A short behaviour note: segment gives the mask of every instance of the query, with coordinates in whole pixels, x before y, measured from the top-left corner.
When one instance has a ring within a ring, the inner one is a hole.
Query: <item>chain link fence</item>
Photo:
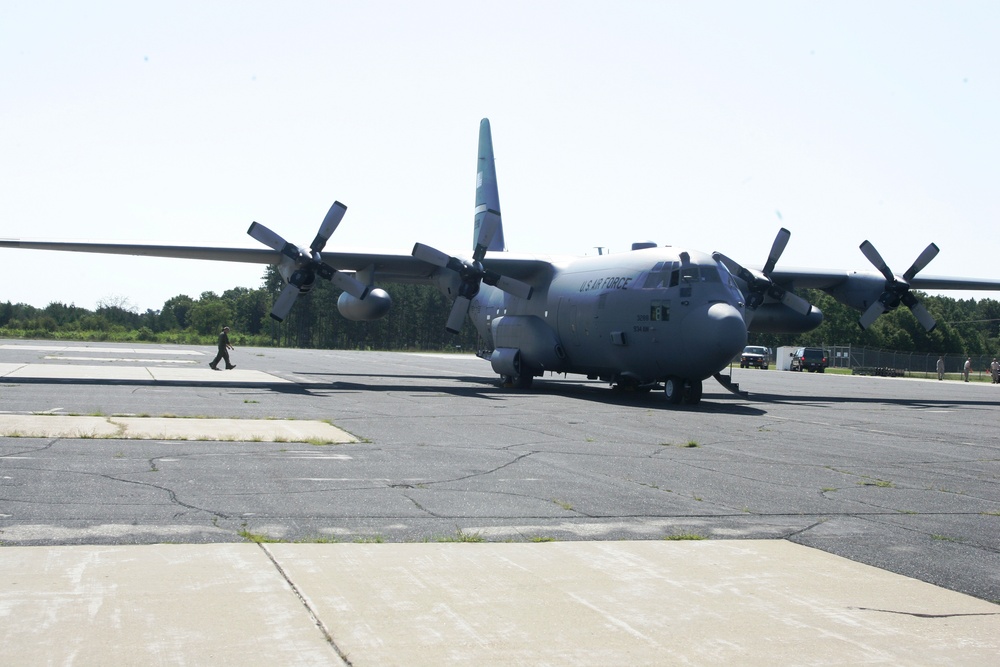
[[[955,380],[961,375],[967,358],[971,359],[972,371],[969,378],[990,380],[990,365],[994,358],[992,355],[935,354],[872,349],[848,345],[824,346],[829,352],[829,367],[851,369],[854,374],[924,377],[937,377],[937,360],[941,357],[944,361],[945,374]]]

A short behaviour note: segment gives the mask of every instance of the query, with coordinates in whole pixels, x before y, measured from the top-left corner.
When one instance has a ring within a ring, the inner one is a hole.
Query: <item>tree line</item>
[[[0,337],[102,341],[213,344],[222,326],[231,326],[233,342],[241,345],[329,349],[414,350],[477,349],[478,342],[475,328],[467,320],[458,336],[447,333],[444,328],[452,302],[431,285],[384,284],[394,303],[388,316],[375,322],[352,322],[342,317],[335,306],[340,293],[328,282],[320,280],[308,295],[301,295],[285,321],[279,324],[269,317],[270,308],[285,284],[274,267],[268,266],[257,289],[235,287],[220,294],[205,292],[195,297],[180,294],[166,301],[161,309],[140,312],[124,299],[105,299],[93,310],[54,301],[43,309],[24,304],[0,303]],[[938,323],[934,330],[927,333],[904,306],[883,315],[866,331],[857,325],[859,313],[818,290],[801,290],[798,294],[822,310],[825,318],[820,328],[804,334],[750,334],[750,344],[769,346],[855,345],[873,348],[933,354],[1000,355],[1000,302],[992,299],[966,300],[917,294]]]
[[[95,310],[53,301],[43,309],[21,303],[0,303],[0,337],[121,342],[149,342],[212,345],[223,326],[230,326],[233,344],[267,347],[292,347],[326,349],[416,350],[476,349],[477,337],[474,327],[467,322],[458,336],[444,330],[452,302],[435,288],[427,285],[389,284],[382,286],[392,295],[393,307],[385,318],[372,322],[352,322],[341,316],[336,305],[340,292],[327,281],[318,281],[309,294],[300,296],[286,319],[279,324],[269,316],[271,306],[285,284],[274,266],[267,266],[259,288],[236,287],[220,293],[204,292],[196,297],[182,294],[168,299],[160,310],[139,311],[124,298],[109,298],[98,303]]]

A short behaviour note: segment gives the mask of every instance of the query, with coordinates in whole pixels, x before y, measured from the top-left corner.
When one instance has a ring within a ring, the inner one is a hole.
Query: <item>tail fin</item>
[[[481,119],[477,167],[476,196],[474,235],[474,248],[480,244],[481,229],[485,221],[487,229],[496,225],[495,232],[484,231],[488,239],[485,250],[494,251],[506,251],[501,218],[497,182],[490,124],[488,118]]]

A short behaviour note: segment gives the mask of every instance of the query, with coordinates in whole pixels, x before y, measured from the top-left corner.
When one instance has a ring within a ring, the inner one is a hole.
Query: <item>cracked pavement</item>
[[[287,541],[315,540],[413,542],[474,537],[490,541],[658,539],[677,536],[716,539],[785,539],[992,601],[1000,600],[1000,447],[989,426],[1000,402],[1000,388],[991,385],[735,370],[734,377],[752,396],[737,398],[708,381],[702,405],[691,408],[668,407],[660,394],[618,394],[600,383],[546,377],[527,393],[498,388],[487,363],[470,356],[292,350],[242,350],[241,366],[280,376],[275,386],[203,386],[199,384],[70,384],[47,381],[2,384],[0,398],[7,413],[172,415],[241,419],[289,418],[328,421],[360,439],[356,443],[320,446],[290,442],[212,442],[86,438],[0,438],[0,543],[21,545],[237,542],[246,534]],[[26,351],[14,361],[46,363]]]

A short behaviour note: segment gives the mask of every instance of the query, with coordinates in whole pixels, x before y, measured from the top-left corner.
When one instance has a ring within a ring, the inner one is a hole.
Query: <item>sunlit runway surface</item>
[[[528,392],[500,388],[488,364],[469,355],[254,349],[236,348],[233,372],[215,372],[207,367],[213,348],[2,341],[0,347],[0,410],[3,414],[184,419],[211,429],[215,420],[281,419],[326,422],[356,437],[351,444],[314,444],[257,437],[225,442],[188,439],[137,439],[8,432],[0,440],[0,540],[7,545],[239,542],[241,532],[285,540],[378,540],[404,542],[472,537],[490,541],[659,539],[670,536],[728,539],[784,539],[988,600],[1000,600],[1000,445],[993,426],[1000,403],[1000,387],[986,384],[848,377],[734,369],[733,375],[751,397],[736,398],[709,379],[701,406],[669,407],[660,394],[618,394],[599,382],[545,377]]]

